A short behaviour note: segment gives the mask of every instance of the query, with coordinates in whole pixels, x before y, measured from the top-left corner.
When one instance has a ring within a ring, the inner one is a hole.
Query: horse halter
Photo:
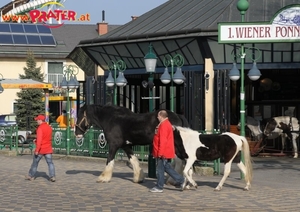
[[[80,127],[83,121],[84,123],[85,121],[84,125],[87,129],[89,126],[88,119],[87,121],[86,111],[84,111],[84,115],[80,122],[78,123],[80,124],[75,124],[75,126],[79,128],[83,133],[86,133],[86,130],[85,130]]]

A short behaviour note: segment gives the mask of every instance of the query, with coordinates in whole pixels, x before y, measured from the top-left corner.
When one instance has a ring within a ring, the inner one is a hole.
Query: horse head
[[[272,118],[268,120],[265,126],[264,131],[263,131],[265,135],[269,137],[274,131],[274,129],[275,131],[278,124],[277,121],[273,118]]]
[[[74,130],[76,137],[81,137],[86,133],[90,126],[87,116],[87,111],[86,106],[84,106],[79,109],[77,119],[75,126],[75,130]]]

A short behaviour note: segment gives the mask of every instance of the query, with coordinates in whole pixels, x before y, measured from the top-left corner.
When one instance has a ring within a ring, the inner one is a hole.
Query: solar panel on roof
[[[13,40],[14,44],[27,44],[27,40],[25,35],[14,34],[13,36]]]
[[[47,27],[43,25],[37,25],[37,28],[39,33],[48,34],[52,34],[50,28]]]
[[[42,44],[47,45],[55,45],[55,42],[53,36],[40,36],[42,43]]]
[[[40,38],[40,36],[36,35],[27,35],[28,44],[37,45],[41,45],[42,44]]]
[[[36,46],[56,46],[56,42],[53,36],[50,28],[45,27],[45,26],[40,24],[18,23],[0,23],[0,45],[20,45],[25,46],[23,45]]]
[[[24,33],[24,29],[22,24],[12,24],[11,22],[10,26],[11,28],[11,32],[20,33]]]
[[[24,24],[24,29],[25,33],[38,33],[37,28],[37,26],[35,25],[28,24]]]
[[[9,24],[4,23],[0,23],[0,32],[10,32],[10,29]]]
[[[1,44],[12,44],[13,43],[12,36],[13,35],[8,34],[2,35],[4,34],[0,34],[0,40]]]

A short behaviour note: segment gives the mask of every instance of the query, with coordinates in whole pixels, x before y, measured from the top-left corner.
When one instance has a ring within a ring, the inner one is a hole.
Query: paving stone
[[[174,211],[185,212],[191,211],[218,212],[246,212],[299,211],[299,203],[300,159],[296,159],[285,157],[271,158],[253,158],[254,177],[250,191],[242,191],[245,184],[240,178],[240,173],[237,166],[233,164],[231,173],[220,192],[214,191],[222,176],[201,176],[196,173],[193,177],[199,185],[197,189],[186,190],[182,191],[174,186],[166,185],[163,193],[151,193],[147,191],[155,185],[156,179],[146,178],[144,183],[137,184],[132,182],[133,175],[132,170],[125,161],[116,161],[113,176],[111,183],[95,183],[105,166],[105,160],[94,158],[69,157],[61,155],[54,155],[54,162],[57,174],[55,183],[48,182],[48,170],[46,162],[42,159],[38,168],[37,178],[33,181],[27,181],[23,178],[28,172],[32,159],[32,155],[12,156],[5,154],[0,154],[0,168],[1,172],[0,179],[0,195],[1,201],[0,212],[25,211],[66,211],[70,212],[93,211],[103,211],[129,212],[134,211],[145,212],[166,211],[170,212]],[[147,166],[143,164],[144,171],[147,175]],[[224,170],[222,164],[220,172]]]

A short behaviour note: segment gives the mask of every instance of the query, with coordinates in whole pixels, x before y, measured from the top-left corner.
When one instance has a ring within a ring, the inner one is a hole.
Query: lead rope
[[[85,134],[86,134],[87,131],[83,130],[80,126],[83,121],[85,121],[85,126],[88,126],[89,124],[87,120],[86,111],[84,111],[84,115],[82,119],[79,123],[78,126],[76,123],[75,126],[76,126]]]

